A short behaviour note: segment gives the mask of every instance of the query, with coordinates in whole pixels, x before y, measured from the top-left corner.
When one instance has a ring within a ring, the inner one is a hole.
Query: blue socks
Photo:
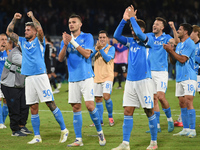
[[[190,128],[191,129],[195,129],[196,117],[195,109],[186,110],[188,111],[189,122]]]
[[[154,113],[156,116],[157,124],[160,124],[160,119],[159,121],[160,117],[160,112],[154,111]]]
[[[171,111],[170,107],[166,109],[162,108],[164,109],[162,109],[165,113],[167,117],[167,118],[171,118]]]
[[[181,116],[182,118],[183,128],[189,128],[189,124],[188,113],[187,107],[185,108],[181,108]]]
[[[58,107],[53,111],[51,112],[53,113],[56,120],[59,124],[62,131],[63,130],[66,128],[62,114],[59,108]]]
[[[90,116],[92,120],[95,125],[97,132],[100,132],[102,129],[100,121],[99,113],[98,112],[96,107],[92,112],[90,111],[89,110]]]
[[[75,131],[76,138],[82,138],[82,115],[81,111],[77,112],[73,112],[74,115],[73,118],[74,131]]]
[[[97,104],[96,102],[96,107],[98,111],[100,119],[101,125],[103,122],[103,110],[104,112],[103,103],[102,102],[98,102]]]
[[[151,136],[151,140],[153,141],[157,141],[157,121],[155,113],[153,116],[149,117],[148,116],[149,121],[149,125]]]
[[[0,102],[0,124],[3,124],[3,117],[2,113],[1,100]]]
[[[123,141],[125,141],[129,142],[131,133],[133,126],[133,116],[124,116],[123,129]]]
[[[40,125],[40,121],[39,114],[35,114],[37,115],[31,115],[31,121],[34,133],[34,135],[40,135],[40,130],[39,132]]]
[[[8,108],[7,104],[3,104],[2,112],[3,118],[3,123],[5,123],[6,118],[8,114]]]
[[[105,100],[106,106],[108,112],[108,116],[109,118],[113,118],[112,114],[113,110],[113,104],[111,99],[107,100]]]

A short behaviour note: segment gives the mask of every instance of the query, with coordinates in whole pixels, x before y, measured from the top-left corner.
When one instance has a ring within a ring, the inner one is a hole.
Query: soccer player
[[[2,33],[1,35],[0,33],[0,78],[1,76],[5,62],[8,56],[8,52],[9,53],[7,46],[8,48],[8,40],[6,34]],[[8,114],[8,109],[6,100],[0,88],[0,129],[8,128],[4,125],[5,121],[5,120]],[[1,102],[3,98],[3,107],[1,107]]]
[[[196,25],[193,25],[193,30],[191,34],[190,33],[190,37],[194,42],[196,47],[195,52],[195,71],[197,75],[197,87],[196,91],[199,92],[200,92],[200,77],[199,72],[200,56],[200,27]],[[175,126],[183,126],[182,121],[181,114],[178,119],[174,123]]]
[[[164,49],[172,56],[177,60],[176,63],[176,96],[177,96],[179,100],[179,104],[181,108],[181,114],[183,125],[183,130],[176,134],[172,134],[175,136],[187,136],[191,138],[195,137],[196,135],[195,125],[196,121],[196,115],[195,110],[193,104],[193,99],[195,95],[196,88],[197,82],[196,83],[197,77],[197,76],[194,69],[195,61],[195,44],[190,37],[190,35],[192,31],[192,27],[190,24],[184,23],[182,24],[181,24],[177,32],[179,37],[181,41],[176,47],[176,51],[174,51],[170,44],[163,44]]]
[[[118,89],[122,89],[121,83],[122,77],[122,74],[125,79],[126,79],[127,75],[128,59],[128,48],[122,44],[117,42],[117,40],[113,38],[114,39],[110,40],[110,44],[114,46],[115,47],[115,51],[114,66],[114,76],[113,87],[115,83],[118,76],[118,80],[119,86],[116,88]],[[119,75],[120,73],[121,75]]]
[[[99,114],[94,104],[94,78],[93,80],[94,74],[92,68],[90,55],[93,51],[93,47],[94,43],[93,36],[89,33],[85,33],[81,31],[82,22],[80,15],[71,15],[69,18],[69,29],[72,35],[70,35],[65,32],[62,34],[63,40],[61,43],[61,49],[58,60],[62,62],[66,56],[67,58],[69,77],[69,84],[68,103],[70,103],[72,107],[74,116],[73,120],[74,130],[76,137],[76,141],[68,145],[68,147],[79,146],[83,146],[82,137],[82,117],[81,108],[82,94],[86,103],[85,104],[90,114],[90,116],[97,130],[99,140],[99,144],[102,146],[106,144],[106,142],[101,125],[100,120]]]
[[[32,134],[32,131],[29,131],[25,126],[27,122],[29,111],[29,106],[26,105],[25,94],[25,75],[21,75],[22,51],[17,45],[10,53],[5,63],[1,77],[1,88],[4,95],[6,99],[9,112],[10,122],[10,127],[12,131],[12,135],[10,136],[25,136],[28,134]]]
[[[152,86],[153,82],[151,78],[151,72],[149,54],[150,56],[153,46],[153,40],[152,36],[145,34],[144,33],[146,25],[144,21],[139,19],[136,20],[136,11],[132,5],[126,9],[124,13],[123,18],[116,30],[114,34],[114,38],[129,48],[128,63],[128,70],[127,79],[125,85],[125,89],[123,99],[124,114],[123,131],[123,142],[116,148],[111,149],[114,150],[130,150],[129,142],[131,133],[133,126],[133,115],[135,108],[139,108],[141,104],[147,116],[149,121],[149,125],[151,136],[151,140],[150,144],[147,148],[147,150],[152,149],[157,149],[157,122],[156,117],[153,111],[153,107],[154,103],[153,98],[153,91]],[[132,32],[133,38],[125,37],[121,35],[124,27],[128,20],[130,20],[130,27]]]
[[[154,112],[156,116],[157,122],[158,132],[161,132],[160,121],[160,111],[158,103],[158,99],[160,101],[162,108],[165,113],[167,117],[168,125],[168,132],[172,132],[174,130],[174,126],[173,119],[172,119],[170,106],[166,98],[165,99],[165,94],[167,89],[168,81],[168,53],[164,50],[163,46],[164,42],[166,45],[167,43],[172,41],[173,38],[169,35],[164,33],[163,30],[167,24],[165,19],[161,18],[162,17],[157,17],[154,22],[153,26],[152,27],[152,33],[148,33],[153,37],[154,41],[154,47],[150,56],[151,66],[151,70],[152,78],[154,82],[155,91],[154,92]],[[170,26],[175,34],[176,35],[176,30],[173,24],[173,22],[170,22]],[[177,35],[176,37],[175,35],[175,39],[176,45],[177,45],[179,41]],[[150,133],[150,131],[146,131],[146,133]]]
[[[91,55],[91,58],[95,56],[94,67],[94,71],[95,75],[94,80],[94,94],[96,103],[96,107],[99,113],[99,115],[101,119],[101,125],[103,125],[103,112],[104,110],[102,102],[104,98],[106,106],[108,112],[109,124],[111,126],[115,125],[114,124],[113,113],[112,115],[113,109],[113,103],[110,97],[112,90],[114,75],[114,64],[115,48],[111,45],[108,44],[108,35],[106,31],[102,30],[99,33],[98,40],[94,51]],[[93,124],[89,126],[94,126],[94,124]]]
[[[35,137],[27,144],[33,144],[38,143],[43,141],[40,135],[40,120],[38,112],[39,104],[39,98],[41,102],[45,102],[54,115],[55,118],[59,124],[61,129],[61,135],[59,143],[62,143],[66,141],[69,133],[65,126],[64,120],[60,109],[56,106],[47,74],[46,73],[46,67],[44,61],[45,43],[45,39],[42,27],[31,11],[30,10],[27,14],[28,17],[31,18],[32,22],[27,22],[25,25],[25,37],[20,37],[15,33],[13,32],[16,21],[23,16],[19,13],[15,13],[14,17],[8,26],[6,33],[14,42],[19,44],[22,51],[22,59],[21,74],[26,75],[25,84],[26,105],[30,105],[31,113],[31,120]]]

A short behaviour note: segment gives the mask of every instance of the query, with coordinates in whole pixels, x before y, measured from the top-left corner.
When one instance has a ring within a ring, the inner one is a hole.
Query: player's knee
[[[147,117],[151,117],[153,114],[153,110],[151,109],[146,109],[145,107],[144,112],[146,113]]]
[[[57,108],[55,107],[57,107],[54,101],[50,101],[52,102],[46,102],[46,104],[52,112],[53,111]]]

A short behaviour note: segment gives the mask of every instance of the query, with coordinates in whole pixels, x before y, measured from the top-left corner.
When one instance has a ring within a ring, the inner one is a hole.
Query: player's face
[[[183,26],[180,26],[177,32],[178,36],[178,38],[183,38],[183,37],[185,33]]]
[[[100,43],[102,46],[106,46],[106,45],[108,42],[108,36],[107,38],[106,33],[100,33],[98,38]]]
[[[7,36],[5,35],[0,35],[0,51],[1,51],[5,50],[8,42],[7,41]]]
[[[197,38],[198,38],[198,32],[191,31],[193,32],[190,34],[190,38],[193,40]]]
[[[156,34],[160,33],[160,31],[161,33],[164,28],[163,22],[158,20],[155,20],[155,21],[152,28],[153,31],[152,32]]]
[[[68,25],[69,23],[69,29],[71,32],[75,32],[79,30],[80,30],[80,29],[82,25],[81,21],[77,18],[70,18],[69,21]]]
[[[36,31],[33,27],[29,26],[26,26],[25,29],[25,38],[28,40],[33,39],[31,38],[35,37],[37,32]]]

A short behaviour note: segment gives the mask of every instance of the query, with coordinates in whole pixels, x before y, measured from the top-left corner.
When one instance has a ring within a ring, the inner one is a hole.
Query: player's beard
[[[28,36],[30,37],[25,37],[27,41],[28,39],[28,41],[34,36],[32,35]]]

